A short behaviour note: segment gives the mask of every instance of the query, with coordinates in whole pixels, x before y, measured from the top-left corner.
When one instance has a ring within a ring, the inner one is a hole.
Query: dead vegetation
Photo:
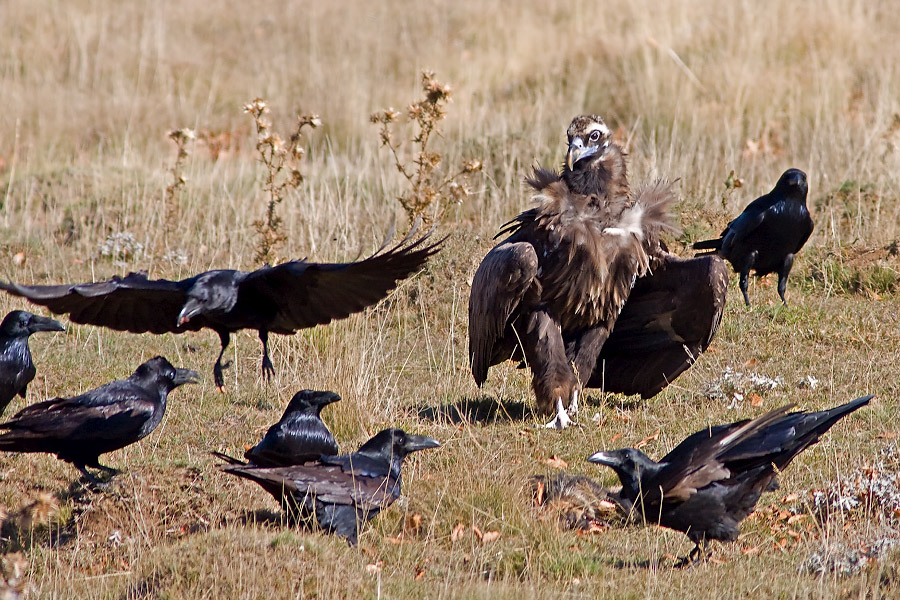
[[[123,472],[105,492],[84,494],[71,467],[46,456],[1,456],[0,598],[467,598],[724,597],[854,598],[895,596],[897,549],[871,550],[896,518],[876,506],[868,472],[900,433],[898,413],[897,241],[900,237],[900,77],[896,60],[900,16],[888,0],[816,0],[811,3],[628,2],[506,3],[465,0],[412,8],[393,2],[297,3],[62,3],[0,2],[0,78],[5,106],[0,113],[0,276],[32,284],[98,280],[142,269],[173,280],[212,268],[245,268],[285,257],[348,261],[377,247],[396,212],[437,217],[454,233],[426,270],[375,309],[334,324],[271,340],[277,375],[267,386],[258,375],[258,342],[251,333],[234,335],[229,394],[222,396],[209,381],[170,401],[166,419],[150,437],[108,457]],[[527,375],[507,364],[477,390],[466,367],[467,283],[501,225],[530,204],[522,180],[533,164],[558,165],[563,157],[565,124],[582,112],[601,113],[627,147],[632,182],[679,178],[679,216],[687,241],[714,234],[790,165],[808,172],[815,233],[794,264],[788,308],[771,293],[750,310],[732,297],[717,338],[696,365],[657,397],[643,402],[590,391],[579,428],[561,434],[535,429]],[[583,460],[592,450],[639,445],[654,458],[705,425],[735,421],[794,401],[806,410],[830,407],[866,393],[878,394],[873,404],[839,425],[781,475],[782,491],[765,496],[735,544],[717,546],[712,562],[686,572],[666,568],[690,548],[682,535],[655,528],[597,526],[588,536],[560,528],[557,514],[535,506],[528,478],[549,468],[614,483]],[[293,393],[303,387],[334,390],[344,398],[326,417],[343,449],[352,449],[389,423],[442,440],[440,451],[413,458],[404,470],[404,498],[372,522],[354,550],[338,539],[286,526],[268,494],[221,475],[209,449],[240,453],[274,422]],[[32,343],[38,369],[27,402],[76,393],[125,375],[155,353],[190,368],[219,346],[213,333],[146,337],[69,324],[67,333]],[[294,107],[314,107],[328,127],[302,139],[302,162],[290,151],[291,135],[262,137],[240,109],[253,94],[263,94],[271,123],[295,123]],[[858,508],[820,520],[809,507],[810,492],[835,489],[864,493]],[[368,119],[373,111],[411,99],[420,107],[387,123],[397,159]],[[446,180],[477,157],[483,162],[458,206]],[[198,133],[175,173],[169,129],[186,125]],[[862,570],[842,578],[828,556],[865,557]],[[727,370],[783,382],[763,389],[724,377]],[[424,145],[418,117],[431,119]],[[2,295],[3,312],[23,305]],[[824,567],[801,567],[817,552]],[[445,81],[453,82],[453,104],[447,106]],[[441,76],[422,80],[425,65]],[[706,393],[717,382],[724,397]]]

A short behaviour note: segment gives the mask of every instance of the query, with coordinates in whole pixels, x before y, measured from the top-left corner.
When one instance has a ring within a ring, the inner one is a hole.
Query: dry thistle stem
[[[299,188],[304,178],[298,166],[305,154],[302,131],[304,127],[318,128],[322,123],[318,115],[298,115],[296,128],[287,142],[278,133],[271,130],[271,121],[265,116],[269,111],[266,101],[261,98],[256,98],[244,106],[243,110],[254,119],[257,135],[256,147],[266,171],[263,189],[267,196],[267,205],[264,219],[254,221],[253,225],[258,235],[258,242],[255,258],[259,263],[272,264],[275,260],[275,250],[288,238],[281,228],[283,221],[276,211],[277,205],[281,203],[289,189]]]
[[[481,160],[468,160],[457,172],[440,174],[438,169],[442,161],[442,155],[428,148],[433,134],[439,133],[439,124],[446,116],[446,104],[450,101],[452,91],[449,85],[438,82],[431,70],[422,71],[422,89],[425,97],[409,105],[406,112],[408,120],[413,123],[416,131],[407,142],[413,146],[411,160],[401,158],[401,147],[404,142],[395,142],[392,126],[402,114],[391,107],[370,115],[370,121],[378,125],[381,144],[390,150],[395,166],[411,186],[398,199],[408,216],[411,223],[420,216],[427,220],[439,217],[444,207],[440,206],[440,199],[458,205],[470,194],[465,184],[470,175],[483,169]],[[424,214],[434,204],[433,215]]]
[[[196,139],[195,132],[188,128],[170,130],[167,135],[176,144],[177,152],[175,161],[170,171],[173,180],[166,188],[164,194],[164,231],[166,241],[173,232],[179,220],[180,208],[178,201],[178,196],[188,180],[183,173],[184,164],[189,154],[186,146]]]

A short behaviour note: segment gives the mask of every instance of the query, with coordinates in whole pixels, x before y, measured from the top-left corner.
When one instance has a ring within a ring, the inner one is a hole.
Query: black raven
[[[255,446],[245,452],[245,458],[251,462],[247,464],[215,451],[213,454],[232,464],[246,466],[275,467],[301,464],[319,459],[323,455],[337,455],[338,446],[331,432],[321,419],[320,412],[324,407],[341,399],[338,394],[328,391],[302,390],[294,395],[279,421],[270,427],[261,441]]]
[[[748,294],[748,280],[751,269],[760,277],[773,272],[778,274],[778,293],[784,304],[787,278],[793,264],[794,256],[804,245],[812,233],[814,225],[806,205],[808,187],[806,174],[798,169],[789,169],[783,173],[772,191],[751,202],[739,216],[727,225],[720,238],[696,242],[692,248],[713,250],[729,261],[739,276],[739,283],[746,305],[750,305]]]
[[[208,328],[218,333],[222,347],[214,367],[215,385],[224,391],[222,358],[232,333],[242,329],[257,329],[263,347],[262,370],[267,378],[274,373],[267,346],[269,332],[288,335],[299,330],[343,318],[377,303],[402,280],[420,269],[429,257],[437,252],[441,241],[425,246],[430,233],[409,245],[409,237],[393,248],[357,262],[345,263],[313,263],[302,260],[264,267],[254,271],[212,270],[181,281],[149,280],[146,273],[133,273],[98,283],[28,286],[0,281],[0,289],[46,307],[54,313],[68,313],[71,321],[137,333],[180,333]]]
[[[646,521],[683,532],[696,544],[688,559],[698,561],[708,540],[732,541],[737,540],[739,523],[752,512],[762,493],[777,488],[776,476],[801,452],[814,443],[840,419],[868,403],[872,396],[865,396],[830,410],[811,412],[789,412],[791,404],[756,418],[708,428],[691,435],[656,463],[640,451],[630,448],[592,454],[587,461],[611,467],[616,471],[623,486],[619,496],[622,504]]]
[[[164,416],[168,393],[182,384],[198,382],[199,376],[195,371],[173,367],[164,357],[158,356],[141,364],[129,378],[111,382],[72,398],[57,398],[29,405],[0,426],[0,451],[21,452],[40,452],[56,454],[59,459],[72,463],[88,481],[98,481],[85,467],[90,467],[110,472],[116,471],[99,463],[99,456],[134,443],[151,433],[159,424]]]
[[[36,372],[28,342],[31,334],[43,331],[64,331],[64,327],[55,320],[19,310],[14,310],[5,316],[0,326],[0,414],[1,416],[16,394],[25,399],[28,384],[34,379]]]
[[[351,545],[356,545],[360,525],[364,523],[392,504],[400,495],[402,461],[412,452],[441,446],[439,442],[429,437],[408,434],[399,429],[386,429],[377,434],[359,448],[355,453],[336,456],[323,456],[318,462],[282,467],[228,466],[223,471],[254,481],[273,496],[293,516],[311,525],[313,518],[323,530],[345,537]]]

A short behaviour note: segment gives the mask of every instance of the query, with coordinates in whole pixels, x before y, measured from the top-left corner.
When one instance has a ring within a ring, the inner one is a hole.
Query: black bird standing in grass
[[[64,327],[55,320],[19,310],[14,310],[5,316],[0,326],[0,416],[17,394],[25,398],[28,384],[34,379],[36,372],[29,346],[29,337],[34,333],[44,331],[64,331]]]
[[[557,415],[547,426],[562,428],[570,423],[581,387],[601,387],[607,391],[653,395],[691,365],[710,342],[721,317],[727,283],[722,262],[718,257],[686,262],[667,253],[659,240],[662,230],[672,228],[666,211],[675,197],[668,184],[659,182],[633,194],[627,180],[624,150],[613,140],[610,130],[599,116],[584,115],[574,118],[567,131],[568,149],[561,174],[538,168],[527,181],[536,193],[537,207],[523,212],[499,232],[510,235],[486,255],[473,278],[469,307],[469,355],[473,377],[480,387],[485,381],[490,367],[512,358],[530,367],[538,413]],[[615,333],[621,323],[623,334]]]
[[[408,434],[399,429],[386,429],[373,437],[352,454],[322,457],[319,462],[276,468],[234,466],[223,468],[225,472],[254,481],[278,500],[287,511],[310,525],[313,519],[323,530],[345,537],[351,545],[356,545],[360,526],[389,506],[399,497],[401,490],[401,469],[404,458],[412,452],[441,446],[439,442],[429,437]]]
[[[640,451],[630,448],[592,454],[587,461],[612,467],[624,485],[619,495],[623,505],[645,520],[685,533],[695,545],[686,562],[700,560],[708,540],[735,541],[739,533],[739,523],[751,513],[763,492],[777,489],[776,476],[801,452],[814,443],[840,419],[868,403],[872,396],[866,396],[829,410],[812,412],[789,412],[791,404],[756,418],[708,428],[691,435],[659,461],[655,462]]]
[[[294,395],[279,421],[270,427],[261,441],[255,446],[245,452],[246,463],[220,452],[212,452],[215,456],[233,465],[268,467],[290,466],[317,460],[323,455],[337,455],[338,446],[331,432],[321,418],[320,413],[325,406],[341,400],[338,394],[328,391],[302,390]]]
[[[323,455],[337,455],[338,446],[331,432],[321,418],[320,413],[325,406],[341,400],[338,394],[328,391],[303,390],[294,395],[279,422],[269,428],[266,434],[260,442],[245,453],[245,458],[256,466],[267,467],[289,466],[319,459]]]
[[[425,246],[429,233],[414,243],[407,244],[409,237],[393,248],[357,262],[345,263],[312,263],[305,260],[293,261],[248,272],[233,270],[212,270],[181,281],[150,280],[145,273],[133,273],[98,283],[28,286],[0,281],[0,289],[42,305],[57,314],[68,313],[71,321],[137,333],[180,333],[208,328],[218,332],[221,349],[214,367],[215,385],[224,392],[222,359],[232,333],[242,329],[257,329],[263,347],[262,370],[267,379],[275,372],[268,353],[268,333],[293,334],[298,330],[344,318],[375,304],[386,296],[399,282],[422,268],[428,258],[438,251],[440,242]]]
[[[794,256],[804,245],[812,233],[814,225],[806,205],[808,187],[806,174],[798,169],[789,169],[783,173],[772,191],[751,202],[739,216],[727,225],[720,238],[696,242],[692,248],[714,250],[731,263],[734,269],[739,275],[739,283],[746,305],[750,306],[748,294],[748,280],[751,269],[760,277],[773,272],[778,274],[778,293],[784,304],[787,278],[793,264]]]
[[[157,427],[164,416],[168,392],[184,384],[196,383],[200,377],[193,371],[174,367],[164,357],[158,356],[140,365],[129,378],[111,382],[72,398],[57,398],[29,405],[0,426],[0,451],[19,452],[38,452],[56,454],[59,459],[72,463],[88,481],[97,482],[97,478],[85,468],[90,467],[113,473],[117,471],[99,463],[99,456],[132,444],[145,437]]]

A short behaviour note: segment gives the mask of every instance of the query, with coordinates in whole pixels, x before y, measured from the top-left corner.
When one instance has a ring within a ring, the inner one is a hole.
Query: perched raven
[[[0,289],[46,307],[54,313],[68,313],[71,321],[137,333],[180,333],[208,328],[218,333],[222,347],[214,367],[214,380],[219,390],[224,390],[222,358],[232,333],[242,329],[257,329],[263,347],[262,370],[267,378],[274,373],[267,346],[269,332],[290,335],[299,330],[343,318],[377,303],[402,280],[420,269],[429,257],[437,252],[441,242],[425,245],[430,233],[409,245],[408,238],[393,248],[357,262],[345,263],[313,263],[302,260],[264,267],[255,271],[213,270],[180,281],[150,280],[145,273],[134,273],[97,283],[28,286],[0,281]]]
[[[399,429],[387,429],[377,434],[359,448],[355,453],[336,456],[323,456],[318,462],[275,468],[234,466],[224,467],[224,471],[256,482],[282,504],[287,511],[310,525],[313,519],[325,531],[345,537],[351,545],[356,545],[360,525],[364,523],[392,504],[400,495],[402,461],[412,452],[441,446],[439,442],[429,437],[408,434]]]
[[[194,371],[174,367],[164,357],[158,356],[140,365],[129,378],[111,382],[72,398],[57,398],[29,405],[0,426],[0,451],[25,452],[42,452],[56,454],[59,459],[72,463],[88,481],[98,481],[85,467],[91,467],[110,472],[116,471],[99,463],[99,456],[134,443],[151,433],[160,423],[165,412],[168,392],[184,384],[197,382],[200,376]]]
[[[31,334],[43,331],[64,331],[64,327],[57,321],[20,310],[14,310],[5,316],[0,326],[0,414],[1,416],[16,394],[25,399],[28,384],[34,379],[36,372],[28,342]]]
[[[279,421],[270,427],[261,441],[255,446],[245,452],[246,463],[220,452],[212,452],[213,455],[233,465],[247,466],[274,467],[295,465],[317,460],[323,455],[337,455],[338,446],[332,434],[320,417],[322,408],[341,399],[338,394],[328,391],[302,390],[294,395]]]
[[[527,364],[531,372],[538,413],[557,415],[547,426],[566,427],[576,409],[580,387],[600,387],[606,390],[652,396],[690,366],[709,343],[720,321],[728,281],[719,257],[697,261],[684,261],[667,253],[659,240],[662,231],[671,227],[667,211],[674,197],[669,185],[660,181],[632,195],[627,179],[624,152],[600,117],[589,115],[576,117],[567,130],[568,150],[561,174],[537,168],[528,183],[536,192],[537,206],[520,214],[499,232],[510,235],[487,254],[474,275],[469,302],[469,356],[473,376],[479,387],[485,382],[490,367],[511,359]],[[616,334],[621,319],[622,334]]]
[[[750,305],[748,294],[748,280],[751,269],[760,277],[773,272],[778,274],[778,293],[784,304],[787,278],[793,264],[794,256],[804,245],[812,233],[814,225],[806,205],[808,187],[806,174],[798,169],[789,169],[783,173],[772,191],[751,202],[739,216],[728,224],[718,239],[700,241],[693,244],[693,249],[707,249],[715,251],[730,262],[740,278],[739,283],[746,305]]]
[[[738,524],[752,512],[762,493],[777,488],[776,476],[801,452],[814,443],[840,419],[868,403],[872,396],[866,396],[829,410],[812,412],[789,412],[791,404],[756,418],[708,428],[691,435],[656,463],[640,451],[630,448],[592,454],[587,461],[612,467],[623,484],[619,498],[625,507],[647,521],[685,533],[695,545],[688,558],[694,561],[699,560],[709,540],[734,541],[739,533]]]

